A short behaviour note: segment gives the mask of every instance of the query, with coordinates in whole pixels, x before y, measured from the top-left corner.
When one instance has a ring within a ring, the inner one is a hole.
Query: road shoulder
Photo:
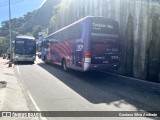
[[[31,111],[35,110],[34,107],[31,108],[30,106],[33,106],[33,104],[34,103],[29,102],[28,104],[28,98],[26,98],[25,92],[25,88],[24,90],[23,85],[20,80],[16,79],[14,72],[14,68],[13,64],[12,67],[8,67],[8,60],[0,58],[0,81],[6,81],[7,83],[6,87],[0,88],[0,111]],[[28,118],[28,120],[38,120],[38,118],[33,118],[35,119]],[[9,120],[9,118],[5,118],[5,120]],[[21,119],[23,118],[18,118]],[[29,103],[30,105],[29,107]]]

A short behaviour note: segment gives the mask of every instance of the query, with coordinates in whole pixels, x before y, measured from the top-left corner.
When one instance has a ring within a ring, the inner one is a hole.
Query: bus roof
[[[26,39],[35,40],[35,38],[31,36],[22,35],[20,36],[16,36],[16,40],[17,38]]]

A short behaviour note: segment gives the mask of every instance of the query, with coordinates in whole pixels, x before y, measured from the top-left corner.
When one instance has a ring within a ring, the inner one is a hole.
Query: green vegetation
[[[6,52],[9,47],[9,39],[8,39],[4,37],[0,37],[0,57],[1,55],[1,54]]]
[[[22,17],[11,19],[11,26],[12,30],[11,31],[12,39],[14,39],[17,35],[24,34],[28,34],[26,33],[33,35],[33,32],[35,35],[35,30],[30,29],[26,30],[28,29],[23,29],[19,28],[23,25],[24,22],[28,20],[34,15],[35,11],[31,12],[29,12]],[[0,41],[1,43],[5,43],[6,44],[1,44],[1,46],[0,53],[8,51],[6,50],[9,49],[9,44],[8,46],[9,40],[9,20],[6,21],[4,21],[1,23],[0,34]]]
[[[34,10],[33,12],[29,12],[22,17],[11,19],[11,25],[12,31],[11,31],[13,39],[16,35],[20,34],[25,33],[26,33],[26,29],[20,29],[20,28],[23,24],[25,21],[29,20],[29,18],[33,16],[35,12]],[[0,36],[4,37],[9,38],[9,20],[5,21],[4,20],[1,24],[2,27],[0,29]]]
[[[48,35],[48,29],[50,24],[50,20],[52,16],[53,6],[57,5],[57,4],[59,0],[47,0],[47,2],[40,8],[39,9],[32,12],[29,12],[23,16],[18,18],[15,18],[11,19],[11,25],[12,31],[11,29],[12,40],[18,35],[25,35],[34,36],[37,40],[39,36],[39,32],[47,32],[45,35],[45,37],[47,33]],[[2,38],[4,39],[0,41],[2,41],[7,40],[5,41],[9,40],[9,20],[8,20],[1,22],[0,32],[0,36],[1,40]],[[3,43],[0,47],[0,53],[2,52],[6,52],[6,49],[3,48],[10,47],[7,45],[6,47]]]

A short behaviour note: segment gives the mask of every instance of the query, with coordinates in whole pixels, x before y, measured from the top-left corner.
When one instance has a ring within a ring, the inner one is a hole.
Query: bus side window
[[[62,32],[61,31],[57,33],[57,39],[58,41],[62,41],[62,37],[61,34]]]
[[[81,37],[82,35],[82,25],[83,24],[79,23],[77,24],[76,24],[72,26],[70,32],[71,30],[71,39],[77,39]]]
[[[77,27],[77,36],[79,39],[82,35],[83,28],[82,23],[79,23]]]
[[[67,28],[61,32],[61,40],[64,41],[68,41],[70,38],[70,33],[69,28]]]
[[[47,41],[48,41],[47,39],[44,43],[44,48],[47,48]]]
[[[61,33],[61,41],[65,41],[65,31],[64,29]]]
[[[56,39],[56,35],[55,36],[54,34],[53,39]]]
[[[46,40],[42,42],[42,47],[45,48],[45,45],[46,41],[45,43]]]
[[[71,39],[74,39],[74,34],[73,25],[70,29],[70,33]]]
[[[65,31],[64,35],[65,39],[65,41],[66,41],[70,40],[70,28],[67,28]]]
[[[75,33],[75,27],[73,25],[71,28],[71,39],[75,39],[76,38]]]
[[[61,41],[61,32],[59,32],[55,34],[53,38],[55,40],[56,40],[58,41],[56,42]]]
[[[44,48],[44,41],[42,41],[42,45],[41,43],[42,48]]]

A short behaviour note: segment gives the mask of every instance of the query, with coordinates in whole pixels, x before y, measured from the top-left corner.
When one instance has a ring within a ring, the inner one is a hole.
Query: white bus
[[[17,36],[15,40],[14,39],[13,44],[12,48],[13,47],[12,51],[13,55],[12,53],[12,60],[15,62],[20,61],[24,62],[22,61],[28,61],[34,63],[34,62],[36,59],[36,42],[34,37],[28,36]]]

